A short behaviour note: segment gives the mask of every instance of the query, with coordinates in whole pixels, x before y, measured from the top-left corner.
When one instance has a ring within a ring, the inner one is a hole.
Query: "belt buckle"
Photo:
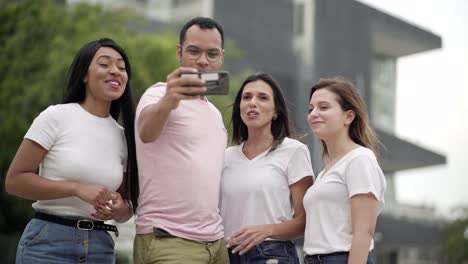
[[[84,219],[80,220],[78,220],[76,227],[80,230],[85,231],[89,231],[94,229],[94,222],[90,220]],[[80,223],[85,223],[87,222],[91,223],[91,227],[89,228],[84,228],[80,227]]]

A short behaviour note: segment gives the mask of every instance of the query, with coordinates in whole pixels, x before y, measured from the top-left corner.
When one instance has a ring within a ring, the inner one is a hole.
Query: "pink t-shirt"
[[[220,112],[209,102],[199,99],[193,100],[182,100],[176,109],[172,111],[158,139],[153,142],[145,144],[140,140],[138,130],[136,125],[136,147],[139,172],[139,182],[140,192],[136,223],[136,234],[145,234],[153,232],[153,227],[161,228],[176,236],[192,240],[203,241],[213,241],[223,237],[223,228],[218,205],[219,199],[220,183],[224,154],[227,143],[227,132],[224,126]],[[136,111],[136,123],[142,110],[149,105],[157,103],[165,94],[166,88],[165,83],[157,83],[146,90],[141,98]]]

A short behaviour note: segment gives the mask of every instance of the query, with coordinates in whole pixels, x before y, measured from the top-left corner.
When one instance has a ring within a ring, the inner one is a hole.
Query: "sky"
[[[418,205],[434,206],[440,216],[454,213],[452,208],[459,206],[468,207],[468,54],[468,0],[416,0],[412,1],[404,0],[359,0],[359,1],[440,36],[442,40],[442,48],[397,59],[397,78],[396,133],[399,137],[446,156],[447,164],[418,169],[404,171],[396,174],[396,195],[399,202]]]

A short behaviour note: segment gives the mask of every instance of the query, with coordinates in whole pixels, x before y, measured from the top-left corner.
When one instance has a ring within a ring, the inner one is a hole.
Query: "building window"
[[[187,4],[187,1],[181,0],[173,0],[172,3],[173,8],[180,8]]]
[[[293,30],[294,36],[300,36],[304,35],[304,2],[299,0],[295,0],[294,2],[293,0]]]
[[[372,68],[371,70],[372,74],[371,87],[370,118],[374,126],[387,132],[393,133],[395,129],[395,125],[396,85],[396,58],[385,56],[375,56],[372,61]]]

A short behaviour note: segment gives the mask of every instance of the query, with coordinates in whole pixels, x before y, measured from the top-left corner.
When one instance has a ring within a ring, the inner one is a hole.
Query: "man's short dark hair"
[[[198,25],[201,29],[211,29],[216,28],[219,32],[221,36],[222,43],[222,47],[224,50],[224,33],[223,29],[220,24],[213,19],[208,17],[196,17],[187,22],[183,27],[180,32],[179,44],[182,46],[185,40],[186,33],[189,28],[194,25]]]

